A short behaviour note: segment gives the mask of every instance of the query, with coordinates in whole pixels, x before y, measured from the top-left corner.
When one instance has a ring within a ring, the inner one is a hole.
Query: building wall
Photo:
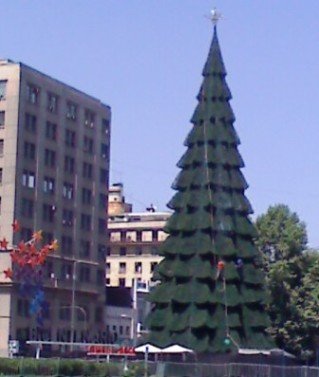
[[[5,111],[5,128],[0,130],[0,140],[4,139],[4,153],[0,160],[0,167],[3,173],[0,188],[1,203],[0,238],[5,236],[9,240],[9,244],[17,244],[21,238],[28,241],[34,230],[42,229],[45,243],[58,239],[59,248],[47,262],[44,271],[44,285],[51,310],[44,322],[44,327],[51,330],[50,338],[55,341],[60,335],[61,331],[67,332],[71,329],[70,316],[74,314],[75,330],[86,328],[93,338],[104,331],[105,248],[106,242],[109,165],[110,121],[110,108],[98,100],[22,64],[0,61],[0,80],[7,79],[7,97],[0,102],[0,111]],[[12,315],[9,335],[14,339],[24,332],[26,338],[50,337],[33,330],[37,327],[26,311],[20,309],[24,307],[18,291],[12,291],[10,301]],[[19,234],[13,235],[11,225],[14,219],[18,219],[22,230]],[[10,259],[4,257],[0,253],[0,265],[10,264]],[[76,308],[70,313],[63,312],[62,305]],[[76,117],[72,117],[71,104],[76,105]],[[57,107],[52,105],[52,97],[57,98]],[[31,117],[36,120],[35,125],[30,121]],[[0,337],[7,344],[8,338]],[[50,188],[54,181],[54,190]]]

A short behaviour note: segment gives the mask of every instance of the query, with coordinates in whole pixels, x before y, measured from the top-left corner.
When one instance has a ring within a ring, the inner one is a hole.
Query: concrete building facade
[[[0,274],[0,352],[5,355],[9,338],[24,341],[29,339],[66,341],[71,340],[103,340],[105,300],[105,262],[109,168],[110,132],[111,109],[94,98],[21,63],[17,63],[7,60],[0,60],[0,240],[5,237],[11,246],[22,240],[29,240],[35,230],[43,230],[43,243],[57,239],[60,248],[46,262],[43,273],[43,283],[48,310],[43,319],[43,326],[38,325],[30,314],[28,299],[19,293],[19,282],[10,282]],[[2,249],[0,253],[0,271],[11,266],[10,254]],[[17,219],[22,231],[14,235],[11,224]]]
[[[132,206],[125,202],[122,185],[118,184],[110,188],[109,209],[110,216],[108,220],[109,238],[106,261],[106,280],[107,286],[117,286],[132,287],[134,280],[138,281],[138,286],[144,285],[147,290],[150,285],[154,270],[162,258],[158,253],[158,246],[166,239],[166,234],[163,230],[166,222],[170,215],[170,212],[157,212],[152,205],[144,212],[126,212],[127,207],[132,211]]]

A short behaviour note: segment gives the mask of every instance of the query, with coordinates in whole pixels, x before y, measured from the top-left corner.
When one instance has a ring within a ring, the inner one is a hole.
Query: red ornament
[[[222,271],[224,269],[225,265],[226,264],[222,261],[219,261],[217,265],[217,267],[218,271]]]
[[[7,249],[8,244],[8,240],[7,242],[6,238],[2,238],[4,239],[0,241],[0,245],[1,249]]]
[[[15,219],[13,223],[12,224],[13,232],[15,232],[15,233],[20,231],[20,226],[19,222]]]
[[[9,268],[8,269],[3,271],[5,275],[5,279],[6,278],[12,279],[13,275],[13,271]]]

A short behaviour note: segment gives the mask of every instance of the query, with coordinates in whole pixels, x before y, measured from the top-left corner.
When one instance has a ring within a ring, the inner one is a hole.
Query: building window
[[[81,225],[80,225],[82,230],[90,231],[91,229],[91,216],[86,214],[81,214]]]
[[[74,193],[74,188],[73,184],[72,184],[65,182],[64,181],[63,187],[63,191],[62,193],[64,198],[69,199],[69,200],[73,199]]]
[[[135,250],[135,254],[138,255],[142,255],[142,247],[137,247]]]
[[[46,124],[46,137],[47,139],[55,141],[57,138],[57,124],[47,121]]]
[[[89,267],[85,266],[81,266],[80,269],[80,273],[79,278],[81,282],[90,282],[91,278],[91,272]]]
[[[86,258],[90,257],[91,245],[90,241],[82,240],[81,239],[80,246],[80,257]]]
[[[104,169],[100,169],[100,183],[101,183],[108,186],[108,170]]]
[[[75,147],[76,145],[76,134],[75,132],[68,129],[66,129],[65,132],[65,145],[71,147]]]
[[[142,240],[142,232],[141,231],[137,231],[136,234],[136,240],[139,242],[143,241]]]
[[[92,179],[93,177],[93,165],[89,163],[85,162],[83,162],[82,170],[82,174],[84,178],[88,178]]]
[[[98,244],[98,260],[101,261],[105,261],[106,251],[106,246],[102,244]]]
[[[48,93],[47,98],[47,110],[52,113],[57,113],[58,107],[58,96],[52,93]]]
[[[56,164],[56,155],[55,151],[49,149],[45,149],[44,162],[45,166],[54,168]]]
[[[99,219],[98,224],[98,228],[99,234],[105,234],[107,229],[107,224],[105,219]]]
[[[92,200],[92,192],[91,190],[86,188],[82,188],[82,204],[91,204]]]
[[[21,317],[29,317],[29,313],[30,305],[29,301],[25,299],[18,299],[17,302],[17,315]]]
[[[142,262],[135,262],[135,273],[142,273]]]
[[[5,126],[5,111],[0,111],[0,129],[3,129]]]
[[[73,269],[71,264],[69,263],[63,263],[61,267],[60,276],[61,279],[64,280],[70,280],[72,277],[72,271]]]
[[[3,168],[0,168],[0,185],[2,185],[3,179]]]
[[[35,173],[31,171],[25,170],[23,170],[22,179],[22,184],[24,187],[33,188],[35,187]]]
[[[54,217],[56,209],[57,208],[53,205],[49,204],[43,204],[42,215],[42,217],[43,221],[51,223],[55,222],[54,221]]]
[[[27,87],[27,98],[28,102],[33,103],[31,104],[36,104],[39,102],[39,98],[40,90],[39,88],[31,84],[28,84]]]
[[[7,82],[7,80],[0,80],[0,101],[3,100],[7,99],[6,98]]]
[[[0,157],[3,157],[4,153],[4,139],[0,139]]]
[[[99,197],[99,208],[102,210],[106,210],[107,206],[107,195],[103,194],[100,194]]]
[[[121,247],[120,250],[120,256],[125,256],[127,252],[126,248],[125,247]]]
[[[31,200],[26,198],[22,198],[21,205],[21,215],[28,218],[33,218],[34,210],[34,202]]]
[[[110,278],[106,278],[106,285],[109,286],[110,284]]]
[[[75,170],[75,162],[74,158],[73,158],[69,156],[65,156],[64,161],[64,171],[68,173],[73,174]]]
[[[55,179],[47,176],[44,177],[43,186],[43,191],[48,194],[53,195],[55,191]]]
[[[101,156],[103,159],[107,159],[109,154],[109,147],[105,144],[102,143],[101,146]]]
[[[36,133],[37,129],[37,117],[34,115],[27,113],[25,115],[25,130],[26,130],[31,133]]]
[[[62,222],[63,226],[68,227],[72,227],[73,223],[73,211],[68,209],[63,209],[62,216]]]
[[[120,262],[119,265],[119,273],[126,273],[126,263],[124,262]]]
[[[83,141],[83,151],[90,154],[93,154],[94,150],[94,141],[93,139],[86,136],[84,136]]]
[[[27,142],[24,142],[24,158],[27,159],[31,160],[35,160],[36,150],[35,144]]]
[[[77,105],[75,103],[71,102],[67,102],[67,111],[66,115],[67,119],[73,120],[75,121],[77,117]]]
[[[45,244],[50,244],[54,239],[53,234],[50,232],[45,231],[45,232],[42,233],[42,242],[45,246]]]
[[[126,285],[126,279],[124,278],[119,278],[118,283],[119,281],[118,285],[121,287],[125,287]]]
[[[107,119],[102,119],[102,125],[101,132],[102,130],[102,135],[109,135],[110,127],[110,121]]]
[[[156,267],[158,264],[158,262],[151,262],[150,267],[150,272],[153,273],[154,272]]]
[[[71,255],[73,252],[73,241],[72,237],[68,236],[62,236],[61,240],[61,244],[62,254],[67,255]]]
[[[33,234],[32,230],[29,228],[22,227],[21,230],[21,240],[26,242],[30,240],[32,238],[32,234]]]
[[[94,127],[95,119],[95,114],[90,110],[86,109],[85,112],[85,126],[90,127],[88,128],[92,128]]]
[[[110,274],[111,272],[111,266],[110,262],[107,262],[106,265],[106,274]]]

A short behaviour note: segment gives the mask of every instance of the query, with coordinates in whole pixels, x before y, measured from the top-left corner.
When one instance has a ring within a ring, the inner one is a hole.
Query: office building
[[[109,167],[110,122],[111,108],[90,96],[23,64],[0,59],[0,203],[1,207],[0,228],[0,240],[4,237],[9,241],[9,246],[30,238],[35,230],[42,230],[44,244],[56,238],[60,247],[46,262],[43,272],[43,284],[47,309],[43,316],[43,326],[36,323],[29,310],[30,300],[19,293],[19,281],[12,283],[1,274],[0,283],[0,352],[5,355],[8,339],[17,339],[22,342],[29,339],[66,341],[75,340],[103,341],[105,326],[105,264]],[[3,250],[0,254],[0,267],[3,271],[12,264],[9,253]],[[11,224],[17,219],[22,230],[14,235]]]
[[[107,286],[117,286],[132,287],[135,278],[140,287],[142,283],[147,288],[151,283],[152,276],[155,269],[162,257],[158,255],[158,247],[165,239],[166,235],[163,229],[167,220],[170,216],[170,212],[157,212],[154,206],[150,205],[145,212],[132,212],[132,205],[125,202],[122,184],[117,184],[110,187],[108,228],[109,230],[109,243],[107,251],[106,266],[106,278]]]

